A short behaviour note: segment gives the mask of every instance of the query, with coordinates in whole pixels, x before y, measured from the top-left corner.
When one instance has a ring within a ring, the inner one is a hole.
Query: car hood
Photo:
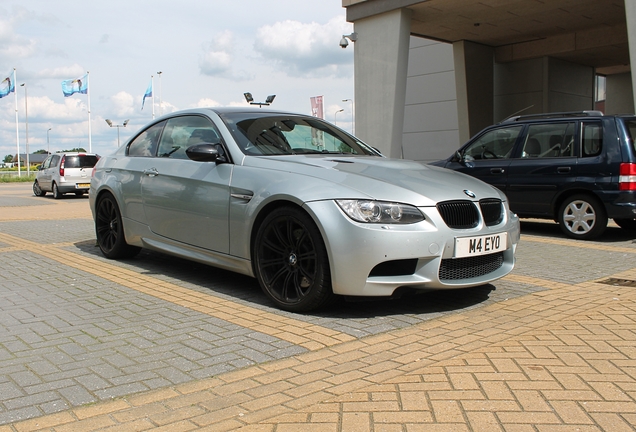
[[[321,180],[325,185],[331,183],[340,187],[327,189],[330,196],[320,197],[319,192],[314,199],[337,198],[361,198],[403,202],[418,206],[431,206],[441,201],[461,199],[472,199],[471,192],[477,200],[489,197],[494,197],[505,200],[503,193],[482,181],[461,173],[428,165],[415,161],[367,156],[325,155],[292,155],[284,156],[249,157],[244,161],[244,165],[308,176]],[[316,186],[322,186],[320,181]]]

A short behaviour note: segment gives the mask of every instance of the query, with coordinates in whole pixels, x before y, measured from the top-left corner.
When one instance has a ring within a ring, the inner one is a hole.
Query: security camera
[[[342,38],[339,44],[342,49],[347,48],[347,47],[349,43],[346,37],[342,37]]]

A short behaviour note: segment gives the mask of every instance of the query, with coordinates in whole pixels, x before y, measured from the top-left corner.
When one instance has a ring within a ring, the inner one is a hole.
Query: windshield
[[[369,155],[380,156],[378,152],[345,132],[316,117],[270,113],[223,113],[221,117],[229,128],[242,151],[248,155],[281,155],[304,154],[340,154]]]

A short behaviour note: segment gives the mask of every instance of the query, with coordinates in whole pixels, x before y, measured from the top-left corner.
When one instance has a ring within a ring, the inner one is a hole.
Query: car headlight
[[[399,203],[368,200],[336,200],[336,202],[343,211],[352,219],[359,222],[367,223],[390,224],[410,224],[419,222],[425,219],[424,215],[415,207],[410,205]]]

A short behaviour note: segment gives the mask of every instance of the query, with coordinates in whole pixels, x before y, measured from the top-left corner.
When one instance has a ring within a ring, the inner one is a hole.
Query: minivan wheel
[[[132,258],[140,252],[141,248],[127,244],[125,239],[124,232],[120,210],[114,197],[110,194],[106,194],[100,197],[96,205],[95,226],[96,231],[97,243],[103,255],[107,258],[111,259]]]
[[[578,194],[570,197],[564,201],[559,210],[558,216],[558,220],[561,230],[570,238],[586,240],[597,237],[603,233],[606,228],[608,220],[605,210],[601,203],[595,198],[591,196],[583,194]]]
[[[40,186],[37,180],[35,180],[33,184],[33,191],[34,195],[38,197],[42,197],[46,195],[46,191],[43,191]]]
[[[52,186],[52,191],[54,200],[55,199],[59,199],[64,195],[62,194],[61,194],[58,187],[56,183],[54,182]]]
[[[636,219],[616,219],[615,217],[614,221],[618,226],[626,230],[628,230],[632,231],[636,230]]]

